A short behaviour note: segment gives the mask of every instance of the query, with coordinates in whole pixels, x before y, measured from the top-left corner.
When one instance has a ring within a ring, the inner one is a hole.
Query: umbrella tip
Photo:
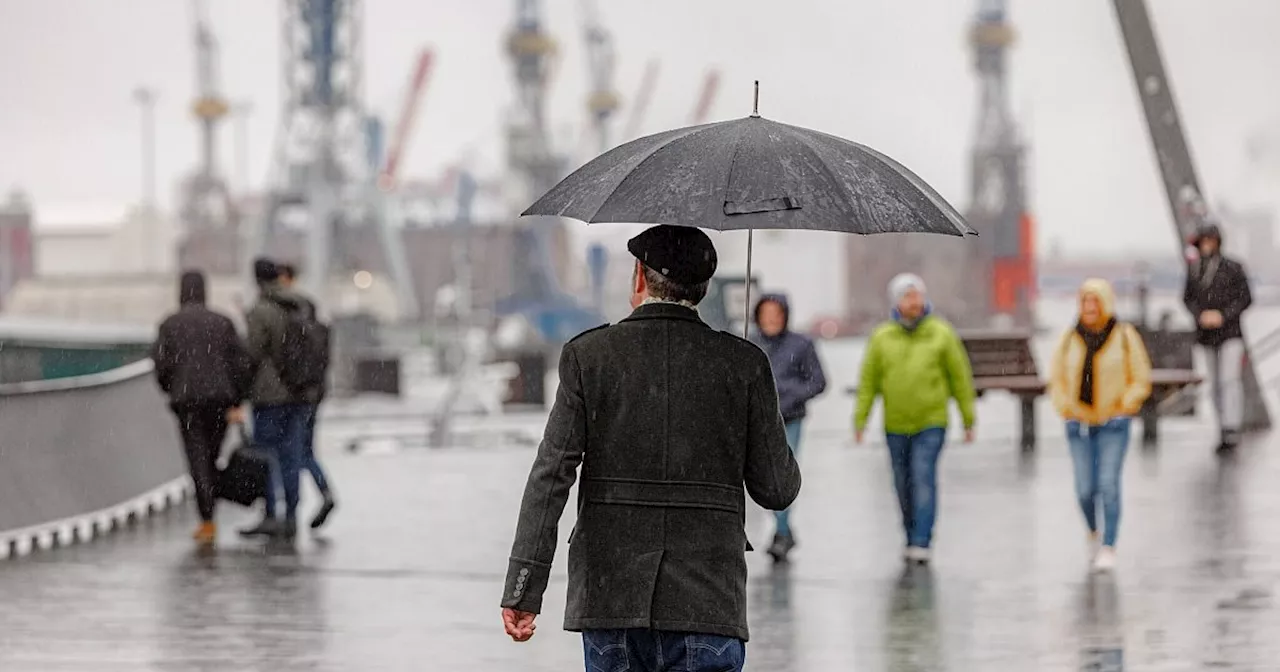
[[[759,80],[754,80],[754,87],[753,110],[751,117],[759,117],[758,105],[759,101]]]

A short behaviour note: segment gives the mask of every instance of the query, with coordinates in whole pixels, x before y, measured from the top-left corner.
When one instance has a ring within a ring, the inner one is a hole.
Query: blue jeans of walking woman
[[[802,420],[793,420],[785,424],[786,439],[793,455],[798,459],[802,430]],[[776,534],[787,537],[792,536],[789,524],[789,516],[791,509],[790,507],[782,511],[775,511]]]
[[[886,434],[894,476],[895,487],[899,500],[908,546],[919,548],[930,548],[937,507],[937,465],[945,440],[946,428],[930,428],[914,434]]]
[[[1066,422],[1066,431],[1074,466],[1074,474],[1077,498],[1090,532],[1098,532],[1097,512],[1100,505],[1103,512],[1103,546],[1115,547],[1121,511],[1121,487],[1123,466],[1130,438],[1131,418],[1112,418],[1105,425],[1093,426],[1074,421]]]

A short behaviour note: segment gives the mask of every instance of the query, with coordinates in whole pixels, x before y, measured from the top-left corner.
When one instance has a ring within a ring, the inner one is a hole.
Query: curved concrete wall
[[[153,378],[151,360],[143,360],[111,371],[75,377],[0,385],[0,557],[90,539],[138,518],[160,512],[186,498],[190,488],[175,422]]]

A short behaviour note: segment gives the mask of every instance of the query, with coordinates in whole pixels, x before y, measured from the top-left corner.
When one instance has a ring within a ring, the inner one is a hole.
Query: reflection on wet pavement
[[[1084,530],[1073,500],[1069,459],[1061,439],[1046,436],[1035,456],[1025,457],[993,426],[985,443],[950,446],[943,458],[935,565],[903,569],[899,528],[883,446],[851,447],[833,417],[813,422],[802,459],[806,485],[793,517],[799,543],[792,564],[773,567],[762,554],[752,554],[749,602],[753,637],[748,649],[748,670],[790,672],[841,670],[923,671],[1130,670],[1280,670],[1280,620],[1273,595],[1280,575],[1280,538],[1273,523],[1280,514],[1280,462],[1263,444],[1246,450],[1236,461],[1218,464],[1199,425],[1167,422],[1164,445],[1155,453],[1130,453],[1118,571],[1112,576],[1090,575]],[[261,547],[235,539],[234,529],[250,519],[244,512],[226,511],[217,552],[196,553],[187,537],[195,519],[188,513],[170,515],[94,543],[0,564],[0,669],[5,672],[185,670],[208,671],[582,670],[580,639],[558,628],[564,605],[564,553],[559,555],[537,637],[526,645],[513,644],[500,633],[497,604],[521,489],[533,452],[525,447],[354,455],[325,452],[343,505],[324,538],[302,537],[296,547]],[[753,510],[747,526],[757,542],[771,535],[771,518]],[[984,401],[989,417],[1001,417],[1002,406]]]

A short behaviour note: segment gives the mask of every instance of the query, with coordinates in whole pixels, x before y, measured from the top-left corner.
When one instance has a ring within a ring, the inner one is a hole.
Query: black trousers
[[[224,403],[174,406],[173,410],[177,417],[191,476],[194,482],[197,507],[202,520],[207,522],[212,520],[216,501],[217,461],[227,430],[226,412],[228,408]]]

